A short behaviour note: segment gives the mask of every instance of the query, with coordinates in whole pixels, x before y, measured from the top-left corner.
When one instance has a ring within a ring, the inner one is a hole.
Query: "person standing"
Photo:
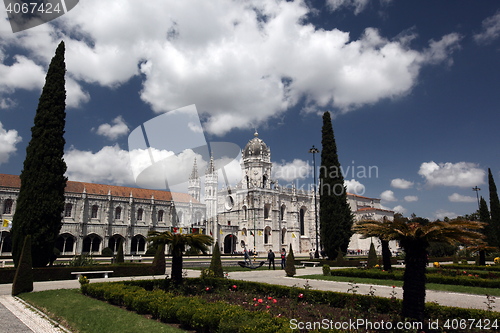
[[[286,252],[285,248],[282,248],[281,253],[281,269],[285,269],[286,265]]]
[[[275,270],[275,255],[271,248],[268,253],[269,269],[270,271],[271,267],[271,263],[273,267],[273,270]]]

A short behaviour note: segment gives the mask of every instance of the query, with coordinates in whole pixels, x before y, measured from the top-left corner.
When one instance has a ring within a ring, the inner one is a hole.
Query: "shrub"
[[[113,250],[111,248],[107,247],[105,248],[101,251],[101,253],[102,255],[108,257],[113,257],[114,255]]]
[[[217,241],[214,246],[211,261],[209,268],[213,273],[214,277],[223,278],[224,274],[222,266],[220,249],[218,241]]]
[[[343,266],[344,264],[344,259],[342,251],[339,249],[337,252],[336,264],[339,266]]]
[[[31,241],[31,235],[27,235],[24,240],[24,242],[17,269],[15,275],[12,287],[12,295],[15,296],[21,293],[26,292],[31,292],[33,289],[33,283],[34,279],[32,269]]]
[[[376,266],[378,263],[378,259],[374,244],[372,243],[371,243],[368,256],[367,265],[368,268],[372,268]]]
[[[292,245],[290,244],[289,252],[287,256],[285,269],[286,275],[286,276],[291,277],[292,277],[296,274],[295,261]]]
[[[331,268],[330,266],[325,264],[325,266],[324,264],[322,268],[323,274],[324,276],[328,276],[331,275]]]
[[[82,253],[82,254],[76,256],[72,258],[72,260],[67,264],[71,267],[89,266],[98,265],[99,263],[93,259],[91,255]]]
[[[120,239],[120,240],[117,253],[115,262],[118,263],[124,263],[124,254],[123,243],[123,239]]]
[[[165,274],[166,269],[165,250],[165,244],[162,244],[157,247],[153,262],[152,264],[153,266],[152,271],[153,269],[153,275],[161,275]]]

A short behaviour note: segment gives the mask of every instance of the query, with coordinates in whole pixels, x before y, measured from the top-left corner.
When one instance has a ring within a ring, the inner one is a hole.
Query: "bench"
[[[134,260],[140,262],[142,262],[142,257],[141,255],[135,256],[131,255],[133,256],[128,257],[124,257],[124,260],[127,261],[129,260],[130,262],[134,262]]]
[[[319,262],[313,262],[303,261],[301,262],[304,266],[305,267],[317,267],[319,264]]]
[[[360,261],[361,268],[362,267],[367,267],[368,263],[368,261]]]
[[[406,260],[397,260],[397,263],[400,265],[404,265],[405,261]]]
[[[108,274],[111,273],[113,273],[113,271],[87,271],[85,272],[71,272],[72,275],[76,275],[76,279],[80,279],[78,278],[82,275],[99,274],[103,274],[104,276],[104,278],[108,278]]]

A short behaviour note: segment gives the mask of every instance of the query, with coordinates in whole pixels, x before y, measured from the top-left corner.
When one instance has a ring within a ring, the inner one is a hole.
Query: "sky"
[[[155,158],[169,158],[185,162],[169,164],[185,174],[196,157],[201,176],[208,165],[206,156],[190,149],[175,151],[169,144],[225,142],[243,148],[256,132],[270,148],[274,174],[280,185],[307,188],[313,183],[313,155],[307,152],[313,145],[321,150],[322,113],[331,111],[338,152],[349,192],[381,199],[382,207],[407,215],[415,214],[432,220],[472,213],[477,210],[476,185],[480,188],[479,195],[488,199],[487,171],[489,167],[500,186],[500,113],[500,3],[496,0],[469,1],[389,0],[230,1],[120,0],[82,0],[71,10],[53,21],[13,34],[4,7],[0,12],[0,173],[20,175],[34,117],[49,62],[62,39],[65,43],[67,105],[65,159],[70,180],[137,187],[137,176],[145,166],[130,135],[146,128],[141,124],[161,124],[165,115],[186,107],[196,111],[200,121],[189,122],[191,131],[156,129],[167,138],[154,150]],[[232,177],[240,174],[239,156],[226,156],[224,170]],[[179,184],[171,190],[186,191],[186,185]]]

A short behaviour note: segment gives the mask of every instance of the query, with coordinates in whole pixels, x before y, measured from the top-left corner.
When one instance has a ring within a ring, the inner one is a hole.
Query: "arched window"
[[[131,253],[133,254],[137,254],[141,253],[145,251],[145,247],[146,241],[144,236],[140,235],[137,235],[132,238],[131,247]]]
[[[162,222],[164,218],[164,212],[163,210],[159,210],[158,213],[158,222]]]
[[[305,235],[305,226],[304,222],[305,216],[305,208],[301,208],[300,211],[299,223],[300,225],[300,235]]]
[[[8,215],[12,214],[13,199],[7,199],[6,201],[5,199],[3,214],[7,214]]]
[[[93,205],[91,211],[91,218],[97,218],[98,214],[98,205]]]
[[[280,208],[280,220],[283,220],[281,221],[285,220],[285,210],[286,206],[284,205],[283,204]]]
[[[121,214],[122,210],[121,207],[117,207],[115,210],[115,220],[121,220]]]
[[[101,239],[98,235],[94,234],[91,234],[86,236],[83,240],[82,253],[96,253],[100,252]]]
[[[265,228],[264,233],[264,244],[269,244],[271,241],[271,229],[269,226]]]
[[[143,209],[141,208],[139,208],[137,212],[137,219],[138,221],[142,221],[143,219]]]
[[[64,217],[71,217],[72,215],[72,207],[73,207],[72,203],[66,203],[65,206]]]
[[[247,212],[247,207],[245,206],[243,206],[243,210],[244,220],[247,220],[248,219]]]
[[[265,174],[263,177],[262,187],[265,188],[266,188],[267,182],[267,177]]]
[[[177,212],[177,221],[178,223],[182,223],[183,219],[183,213],[184,212],[181,211]]]
[[[265,204],[264,209],[264,219],[268,219],[270,218],[269,214],[270,210],[270,204]]]

